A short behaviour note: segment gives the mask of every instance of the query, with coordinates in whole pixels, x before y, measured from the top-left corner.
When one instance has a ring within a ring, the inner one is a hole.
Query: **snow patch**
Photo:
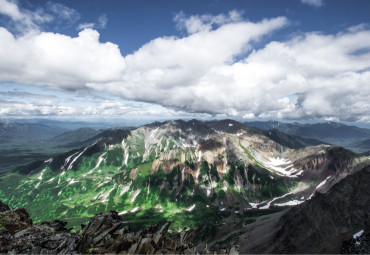
[[[136,207],[133,209],[129,211],[132,213],[138,211],[140,208],[141,207]]]
[[[364,230],[362,230],[358,232],[353,235],[353,239],[356,239],[362,236],[364,232]]]
[[[285,195],[278,197],[274,198],[269,202],[268,203],[268,204],[264,206],[259,208],[260,209],[269,209],[271,204],[272,203],[276,200],[283,198],[293,193],[286,193]]]
[[[104,202],[108,202],[104,200],[108,200],[107,199],[111,192],[115,189],[115,185],[114,184],[113,188],[112,188],[108,191],[107,192],[102,194],[103,203]]]
[[[97,186],[100,187],[104,185],[110,181],[106,181],[101,183]]]
[[[89,173],[93,173],[91,172],[93,171],[99,167],[101,163],[104,159],[103,157],[106,153],[106,152],[100,156],[99,157],[97,161],[97,163],[95,167],[91,170],[90,169]]]
[[[97,142],[93,143],[93,144],[89,146],[84,148],[84,149],[80,154],[75,157],[69,165],[67,169],[68,170],[70,170],[72,168],[75,161],[89,148],[95,145]]]
[[[134,202],[136,198],[139,194],[141,191],[142,190],[139,190],[135,191],[135,192],[131,200],[130,200],[132,204]]]
[[[44,173],[46,170],[46,168],[42,170],[38,178],[36,179],[42,180],[42,177]]]
[[[71,179],[69,180],[67,185],[70,185],[74,183],[75,183],[79,182],[74,180],[75,179]]]
[[[129,150],[125,151],[125,156],[124,163],[127,167],[127,164],[129,156],[129,151],[127,151]]]
[[[63,166],[62,165],[62,169],[66,169],[65,168],[69,162],[71,158],[77,154],[79,152],[77,152],[68,157],[66,159]]]
[[[202,161],[201,160],[202,153],[203,152],[199,151],[199,155],[198,162]]]
[[[289,201],[284,203],[276,203],[273,205],[281,207],[282,206],[293,206],[298,205],[304,202],[305,201],[295,200],[291,200],[293,201]]]
[[[220,211],[225,211],[226,209],[227,208],[224,208],[220,209]]]
[[[327,181],[331,176],[332,175],[329,176],[316,187],[316,190],[320,188],[324,185],[325,185],[325,184]]]
[[[54,158],[51,158],[45,161],[43,161],[47,164],[52,163],[53,159]]]
[[[231,123],[229,123],[228,126],[231,127],[234,125]]]
[[[271,169],[279,174],[279,175],[288,177],[292,178],[296,178],[303,173],[303,169],[298,172],[299,173],[293,174],[298,170],[293,167],[293,163],[288,159],[277,157],[279,158],[270,158],[269,156],[268,161],[262,160],[261,160],[264,165],[269,169]]]
[[[125,147],[125,143],[124,138],[121,143],[123,149]]]
[[[211,191],[207,189],[207,196],[208,198],[211,193]]]
[[[54,177],[50,179],[45,183],[47,183],[52,182],[55,178]]]
[[[308,200],[309,200],[314,196],[315,192],[311,194],[307,199]]]
[[[151,138],[154,137],[155,132],[157,132],[159,128],[158,126],[156,129],[152,131],[150,136]]]
[[[123,211],[119,213],[117,214],[119,215],[123,215],[128,213],[128,211]]]
[[[192,206],[187,209],[186,210],[186,211],[191,212],[196,206],[194,203]]]
[[[129,185],[125,186],[123,186],[121,191],[119,195],[120,196],[121,196],[126,192],[129,190],[131,182]]]
[[[260,203],[253,203],[249,202],[249,204],[253,207],[251,208],[256,209],[258,205],[262,204]]]

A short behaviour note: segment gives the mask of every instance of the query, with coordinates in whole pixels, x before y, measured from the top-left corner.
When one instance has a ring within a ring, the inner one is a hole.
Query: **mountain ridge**
[[[68,226],[77,229],[95,214],[113,210],[126,217],[132,229],[137,229],[166,220],[174,221],[169,230],[174,231],[184,227],[193,229],[202,226],[207,226],[201,231],[210,242],[215,237],[209,234],[211,229],[218,229],[219,224],[227,224],[231,227],[233,221],[246,223],[236,225],[237,230],[244,224],[249,224],[245,217],[272,213],[304,202],[312,198],[317,189],[324,193],[337,182],[359,170],[368,159],[358,154],[337,147],[326,145],[311,146],[292,149],[282,145],[273,140],[263,131],[246,127],[238,129],[237,123],[232,123],[228,120],[210,124],[218,127],[213,129],[204,122],[193,120],[189,121],[170,121],[153,123],[133,130],[115,129],[106,130],[93,138],[88,146],[63,153],[44,161],[33,169],[29,169],[22,174],[15,172],[0,179],[0,198],[13,207],[25,207],[36,222],[52,219],[68,220]],[[220,231],[232,231],[228,227]],[[292,139],[291,135],[284,138]]]

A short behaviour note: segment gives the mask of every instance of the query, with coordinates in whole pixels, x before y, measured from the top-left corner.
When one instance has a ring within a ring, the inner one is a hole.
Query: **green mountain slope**
[[[134,229],[168,220],[172,221],[171,230],[176,230],[184,228],[201,228],[205,238],[211,238],[212,229],[230,219],[237,222],[244,222],[249,215],[267,213],[289,206],[302,203],[311,198],[317,189],[324,192],[347,175],[356,171],[361,165],[366,164],[366,158],[346,150],[326,145],[291,149],[273,141],[261,131],[248,128],[221,132],[201,122],[193,120],[188,122],[180,121],[170,121],[148,125],[131,131],[118,129],[108,130],[96,137],[95,141],[88,146],[62,154],[28,168],[0,178],[0,199],[13,207],[25,207],[36,222],[53,219],[65,220],[76,229],[94,215],[104,211],[117,210]],[[220,123],[228,126],[233,123]]]

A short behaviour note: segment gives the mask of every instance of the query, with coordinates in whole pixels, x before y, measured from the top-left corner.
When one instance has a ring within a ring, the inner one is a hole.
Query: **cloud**
[[[239,12],[231,12],[226,15],[198,15],[187,17],[181,12],[175,19],[178,25],[188,33],[182,37],[159,37],[147,43],[132,54],[122,56],[117,44],[99,42],[99,32],[90,28],[85,28],[75,37],[54,33],[39,32],[25,35],[17,38],[5,28],[0,28],[0,81],[9,81],[66,91],[104,92],[128,100],[158,104],[170,108],[174,115],[180,112],[217,114],[250,118],[258,117],[265,118],[305,119],[370,120],[370,30],[364,25],[353,27],[336,34],[305,33],[286,41],[271,41],[261,46],[261,39],[290,24],[286,18],[280,17],[254,22],[244,20]],[[146,111],[155,114],[162,114],[165,110],[149,109],[153,106],[141,108],[135,108],[110,102],[95,107],[63,111],[78,114],[84,111],[99,114],[117,114],[116,108],[122,113]],[[258,49],[254,48],[258,41]]]
[[[80,19],[80,14],[74,9],[68,7],[62,4],[49,1],[48,3],[47,1],[47,11],[53,16],[54,20],[55,20],[61,23],[62,21],[65,25],[66,22],[72,24],[76,22]]]
[[[89,28],[89,29],[93,29],[95,25],[94,23],[81,23],[83,24],[79,24],[77,28],[77,30],[83,30]]]
[[[88,28],[95,29],[104,29],[106,27],[108,20],[107,16],[104,14],[98,17],[97,23],[82,23],[78,25],[77,30],[82,30]]]
[[[320,7],[324,5],[324,0],[299,0],[304,4],[310,5],[316,7]]]
[[[204,112],[214,114],[225,113],[232,116],[296,119],[317,119],[366,120],[370,107],[370,89],[367,85],[370,79],[370,31],[363,28],[351,29],[332,36],[318,33],[307,33],[284,42],[273,41],[258,50],[254,50],[239,62],[235,57],[251,49],[254,40],[285,25],[287,21],[283,17],[256,23],[240,22],[225,24],[214,30],[203,30],[183,38],[168,37],[156,39],[145,45],[133,54],[125,57],[126,68],[123,75],[123,81],[107,84],[103,87],[93,84],[88,85],[96,90],[103,89],[128,99],[152,102],[190,112]]]
[[[120,80],[124,67],[124,60],[120,53],[118,46],[109,42],[105,43],[99,42],[99,33],[91,29],[85,29],[79,33],[77,37],[71,37],[61,34],[44,32],[40,33],[29,34],[16,38],[8,31],[4,28],[0,28],[0,80],[43,86],[56,89],[62,89],[71,91],[80,89],[87,88],[86,84],[93,82],[99,82],[103,83]]]
[[[107,16],[104,14],[100,16],[99,15],[98,22],[98,28],[100,28],[104,29],[106,27],[108,20]]]
[[[178,13],[174,18],[174,20],[177,24],[177,28],[180,30],[186,30],[188,34],[196,33],[202,31],[209,31],[216,26],[220,26],[226,24],[235,22],[242,21],[242,12],[236,10],[232,10],[226,15],[222,14],[215,16],[209,14],[203,15],[195,15],[188,17],[182,12]]]
[[[25,33],[34,30],[38,30],[40,24],[48,22],[52,22],[53,18],[50,14],[46,13],[41,9],[35,11],[23,10],[20,9],[16,2],[5,0],[0,0],[0,14],[2,14],[9,17],[12,22],[11,24],[13,25],[15,30],[21,33]]]

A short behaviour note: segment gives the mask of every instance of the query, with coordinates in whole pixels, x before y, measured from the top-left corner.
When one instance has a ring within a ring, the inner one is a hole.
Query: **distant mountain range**
[[[329,122],[312,124],[290,123],[284,123],[276,121],[256,121],[252,122],[244,122],[245,125],[258,128],[262,130],[267,130],[276,129],[290,135],[305,138],[314,139],[326,143],[344,147],[352,150],[356,152],[364,152],[370,150],[370,129],[355,127],[333,122]]]

